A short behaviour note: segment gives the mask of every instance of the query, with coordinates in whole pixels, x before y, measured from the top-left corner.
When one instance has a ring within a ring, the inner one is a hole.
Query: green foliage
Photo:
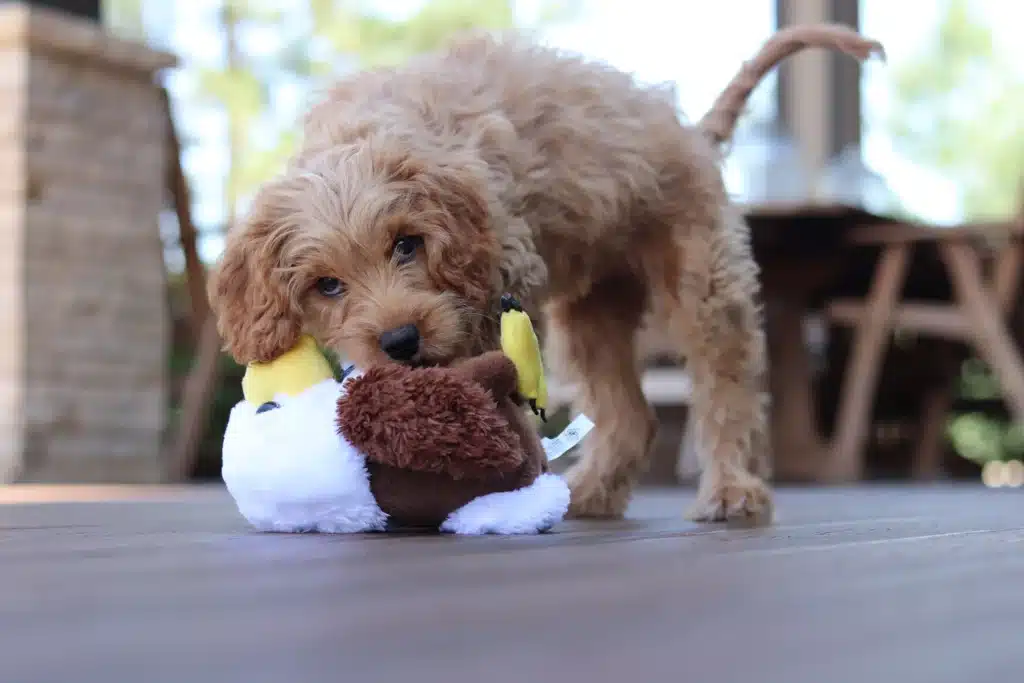
[[[291,10],[290,16],[301,14],[298,5],[279,0],[231,0],[224,13],[225,35],[234,29],[240,37],[253,30],[271,27],[280,39],[278,48],[270,55],[253,56],[240,49],[233,65],[200,71],[199,97],[226,110],[238,153],[224,193],[230,204],[246,198],[258,185],[279,171],[298,143],[298,122],[274,109],[275,89],[286,83],[297,84],[305,94],[343,70],[396,65],[417,54],[439,48],[453,34],[472,29],[499,31],[516,27],[515,0],[429,0],[409,17],[397,18],[375,12],[371,3],[361,0],[307,0],[308,21],[285,20],[284,8]],[[577,0],[549,0],[541,6],[540,23],[564,20],[576,11]]]
[[[1017,460],[1024,459],[1024,425],[1016,424],[1010,426],[1005,432],[1002,439],[1004,448],[1004,459]]]
[[[1024,425],[1009,423],[1004,419],[979,412],[970,412],[953,417],[948,426],[948,432],[953,448],[959,455],[980,465],[990,461],[1002,461],[1021,458],[1024,454]],[[1001,396],[998,379],[984,362],[977,358],[969,358],[962,364],[958,392],[961,397],[969,401],[990,401]]]
[[[299,142],[299,122],[278,106],[281,87],[296,86],[305,95],[346,70],[398,64],[416,54],[436,49],[454,34],[471,29],[501,31],[517,26],[516,0],[426,0],[407,18],[383,15],[374,9],[381,4],[358,0],[221,0],[218,17],[226,55],[222,64],[199,65],[184,55],[181,70],[193,86],[190,92],[176,94],[186,108],[198,105],[212,106],[226,113],[230,162],[222,191],[228,214],[222,224],[230,223],[240,202],[244,202],[259,185],[280,170]],[[134,40],[146,40],[143,13],[146,4],[160,0],[102,0],[105,23],[115,34]],[[569,19],[577,13],[582,0],[542,0],[533,28]],[[269,47],[265,39],[269,34],[276,40]],[[245,40],[258,35],[260,40]]]
[[[425,4],[410,18],[396,21],[376,14],[370,8],[370,3],[356,0],[345,2],[326,0],[312,0],[314,26],[319,27],[317,38],[325,41],[330,46],[332,55],[354,56],[361,67],[388,66],[398,64],[411,56],[436,48],[453,33],[474,28],[490,30],[511,28],[515,23],[515,14],[512,0],[434,0]],[[331,61],[320,59],[317,64],[322,68],[328,67]]]
[[[1005,420],[978,412],[957,415],[950,423],[948,431],[954,450],[963,457],[980,465],[986,462],[1019,459],[1024,455],[1024,425],[1008,424]],[[962,369],[960,383],[960,395],[969,400],[986,401],[1000,397],[999,381],[982,361],[972,358],[965,362]]]
[[[969,217],[1004,217],[1014,211],[1018,203],[1024,157],[1024,126],[1020,126],[1020,112],[1024,110],[1024,76],[995,49],[991,28],[977,18],[967,0],[944,0],[939,28],[930,44],[914,59],[896,68],[894,94],[894,111],[890,126],[897,144],[912,160],[947,173],[963,187],[964,209]]]
[[[983,401],[997,398],[1001,395],[998,382],[985,363],[976,358],[970,358],[964,362],[961,371],[959,392],[962,397],[970,400]]]
[[[220,478],[220,457],[224,433],[231,410],[242,398],[241,381],[244,374],[244,368],[225,355],[220,358],[220,381],[209,409],[207,427],[203,433],[203,438],[199,448],[197,478],[216,479]]]
[[[961,456],[976,463],[981,464],[985,462],[1002,459],[1001,441],[1003,434],[1003,426],[994,420],[982,414],[976,413],[971,413],[958,416],[952,420],[948,431],[954,448]]]
[[[992,461],[1020,460],[1024,454],[1024,425],[1008,425],[1003,421],[984,414],[975,412],[959,415],[951,421],[948,430],[954,449],[963,457],[980,465]]]

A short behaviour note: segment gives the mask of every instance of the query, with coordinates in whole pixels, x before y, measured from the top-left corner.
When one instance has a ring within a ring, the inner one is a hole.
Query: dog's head
[[[260,188],[246,220],[229,233],[222,260],[210,279],[209,294],[221,335],[233,356],[241,363],[268,360],[292,346],[304,331],[363,368],[391,361],[413,364],[443,364],[474,352],[497,290],[499,246],[488,224],[488,205],[474,174],[465,166],[420,158],[393,147],[365,144],[346,148],[334,148],[296,161],[282,176]]]

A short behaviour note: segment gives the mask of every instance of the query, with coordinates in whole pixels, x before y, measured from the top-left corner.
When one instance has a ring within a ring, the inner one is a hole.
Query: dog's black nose
[[[410,361],[419,350],[420,338],[417,326],[409,324],[386,331],[382,333],[379,340],[380,346],[391,359],[398,361]]]

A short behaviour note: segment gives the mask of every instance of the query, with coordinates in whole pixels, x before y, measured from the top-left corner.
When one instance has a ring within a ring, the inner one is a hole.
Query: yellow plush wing
[[[547,391],[540,345],[529,317],[512,297],[502,297],[501,342],[503,352],[513,361],[517,368],[519,393],[530,402],[532,408],[544,418],[547,396]]]
[[[333,369],[327,359],[320,351],[314,339],[305,334],[295,347],[270,362],[249,364],[242,380],[242,388],[244,399],[257,406],[273,400],[276,394],[295,395],[324,380],[334,377]]]

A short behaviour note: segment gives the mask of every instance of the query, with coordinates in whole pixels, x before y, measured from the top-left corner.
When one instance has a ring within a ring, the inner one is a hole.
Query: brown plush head
[[[516,469],[524,459],[519,437],[496,408],[496,402],[483,386],[447,368],[413,368],[402,365],[384,365],[372,368],[363,376],[352,381],[347,395],[338,403],[338,418],[347,439],[366,456],[369,461],[422,472],[445,473],[453,479],[484,478]]]
[[[397,525],[438,527],[450,513],[482,494],[513,490],[529,484],[545,469],[546,460],[536,432],[532,430],[521,407],[512,400],[517,378],[514,364],[501,352],[493,352],[467,360],[452,368],[414,368],[402,365],[377,366],[350,382],[347,395],[338,400],[338,431],[366,456],[371,488],[379,506]]]

